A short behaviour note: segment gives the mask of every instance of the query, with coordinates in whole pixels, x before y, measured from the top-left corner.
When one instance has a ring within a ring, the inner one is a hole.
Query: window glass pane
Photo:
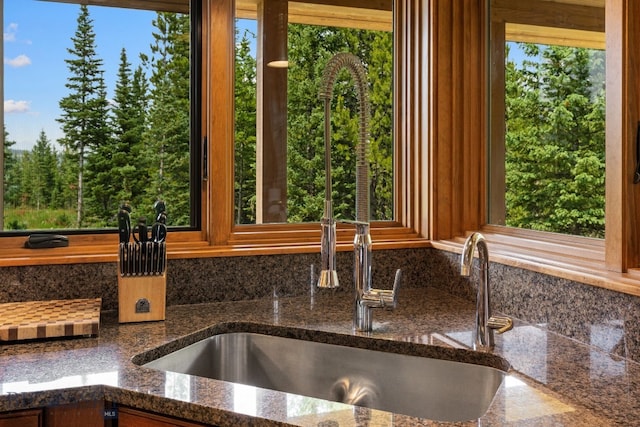
[[[169,225],[192,226],[190,173],[191,45],[189,14],[30,0],[5,0],[3,5],[4,35],[4,164],[3,230],[80,229],[98,229],[115,227],[118,208],[124,202],[131,204],[133,220],[143,216],[153,220],[155,200],[166,201]]]
[[[289,66],[286,72],[286,123],[281,124],[286,127],[286,163],[286,194],[276,190],[275,200],[265,201],[264,209],[280,209],[283,214],[272,221],[261,221],[259,213],[259,163],[261,156],[256,156],[259,125],[256,121],[260,86],[256,69],[257,47],[257,24],[255,20],[239,19],[236,28],[236,65],[235,136],[236,140],[235,165],[235,219],[237,224],[251,224],[263,222],[318,222],[322,217],[325,193],[324,152],[324,104],[318,97],[323,69],[333,55],[340,52],[351,52],[361,59],[367,71],[370,111],[369,128],[370,134],[369,171],[370,187],[370,211],[372,220],[393,220],[393,184],[392,99],[393,45],[391,31],[288,23],[288,54]],[[346,70],[339,75],[332,99],[332,168],[333,204],[335,216],[342,219],[355,219],[355,146],[358,136],[358,120],[357,97],[353,80]],[[264,169],[279,167],[272,164],[263,164]],[[265,83],[265,93],[272,89]]]
[[[594,237],[604,237],[604,162],[605,158],[604,121],[604,51],[554,45],[510,44],[506,76],[506,180],[507,188],[506,199],[507,213],[506,224],[510,226]]]
[[[604,34],[554,27],[506,24],[503,41],[492,40],[492,55],[504,59],[504,69],[492,76],[492,137],[491,172],[490,217],[492,223],[521,228],[600,238],[604,238],[605,140],[605,67]],[[550,26],[555,17],[551,16],[547,18]]]
[[[234,165],[235,169],[234,186],[234,214],[236,224],[251,224],[256,222],[256,150],[257,134],[256,123],[257,101],[257,67],[256,63],[257,35],[257,24],[256,20],[243,19],[236,22],[235,77],[235,150]]]

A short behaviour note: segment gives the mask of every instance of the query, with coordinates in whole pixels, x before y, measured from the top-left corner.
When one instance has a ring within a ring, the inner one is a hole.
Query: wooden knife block
[[[161,275],[136,277],[124,277],[118,274],[118,300],[119,322],[122,323],[165,320],[166,294],[166,272]]]
[[[166,292],[166,247],[164,242],[160,243],[121,243],[118,255],[118,300],[119,322],[121,323],[165,320]]]

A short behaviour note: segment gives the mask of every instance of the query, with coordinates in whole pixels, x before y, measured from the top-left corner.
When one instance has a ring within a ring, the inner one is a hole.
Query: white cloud
[[[13,67],[17,68],[26,66],[31,64],[31,60],[30,59],[27,55],[22,54],[12,59],[6,58],[5,57],[4,63],[12,67]]]
[[[10,113],[24,113],[29,111],[30,102],[22,100],[21,101],[9,100],[5,100],[4,103],[4,110],[5,114]]]
[[[3,32],[3,38],[5,42],[12,42],[16,41],[16,35],[18,27],[18,24],[14,23],[11,23],[7,25],[6,31]]]

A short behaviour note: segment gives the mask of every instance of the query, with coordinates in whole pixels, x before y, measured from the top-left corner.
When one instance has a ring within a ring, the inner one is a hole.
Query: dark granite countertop
[[[99,337],[54,340],[0,345],[0,412],[98,399],[192,420],[224,426],[251,425],[423,426],[427,425],[502,426],[575,426],[640,425],[640,365],[547,331],[543,325],[530,325],[516,320],[514,329],[496,337],[496,354],[507,360],[512,366],[488,411],[481,419],[462,423],[443,423],[375,410],[362,410],[346,405],[187,375],[161,372],[136,365],[132,358],[178,339],[187,340],[194,332],[202,335],[249,322],[267,330],[272,327],[294,328],[312,338],[315,332],[338,334],[348,341],[354,340],[352,328],[352,301],[343,293],[321,291],[314,296],[168,307],[166,321],[118,325],[116,312],[102,313]],[[433,289],[402,289],[398,308],[394,311],[374,311],[374,332],[369,335],[373,339],[443,347],[470,346],[475,304]]]

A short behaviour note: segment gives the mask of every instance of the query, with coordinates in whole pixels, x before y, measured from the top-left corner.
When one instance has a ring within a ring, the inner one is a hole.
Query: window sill
[[[235,234],[229,244],[220,246],[211,246],[196,232],[177,233],[169,238],[167,244],[167,255],[169,259],[180,259],[220,257],[307,253],[320,252],[320,236],[317,227],[304,230],[288,229],[284,231],[267,232],[263,229],[249,227]],[[0,250],[0,267],[15,266],[93,263],[108,263],[117,261],[117,236],[113,234],[92,236],[69,236],[69,247],[42,249],[26,249],[22,247],[26,238],[7,238],[6,242],[11,244]],[[400,227],[381,227],[372,230],[373,250],[412,248],[423,248],[431,246],[429,241],[419,237],[410,230]],[[339,227],[337,251],[353,251],[353,231],[346,227]]]
[[[624,273],[606,270],[604,259],[604,242],[599,239],[563,236],[547,233],[518,230],[511,230],[505,227],[488,226],[481,231],[488,243],[491,261],[544,274],[640,297],[640,268]],[[433,248],[450,252],[461,253],[465,238],[459,237],[454,239],[430,242]]]

